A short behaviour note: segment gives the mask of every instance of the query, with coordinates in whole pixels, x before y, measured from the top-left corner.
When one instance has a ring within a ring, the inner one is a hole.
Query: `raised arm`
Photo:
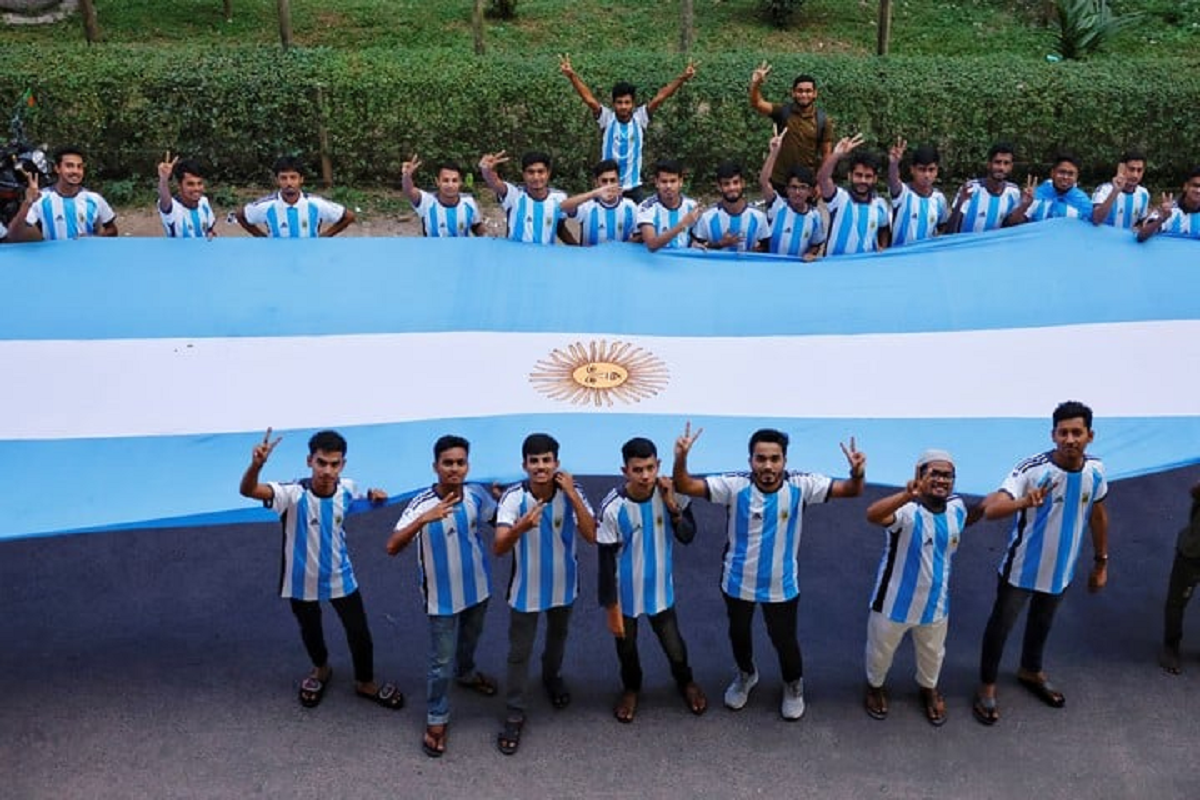
[[[1161,197],[1160,207],[1152,213],[1138,230],[1136,236],[1138,242],[1143,242],[1160,231],[1163,226],[1173,213],[1175,202],[1173,194],[1164,192]]]
[[[653,114],[663,103],[680,89],[682,85],[693,78],[696,73],[696,67],[694,61],[689,61],[684,70],[673,80],[659,90],[646,105],[648,113]]]
[[[40,198],[40,191],[36,172],[31,171],[25,174],[27,185],[20,204],[8,227],[8,232],[3,242],[14,243],[39,241],[43,238],[39,226],[28,224],[27,218],[33,206]]]
[[[602,109],[602,105],[595,97],[587,86],[573,69],[568,55],[564,54],[560,56],[559,70],[570,81],[576,92],[596,117],[600,116]]]
[[[765,205],[769,208],[774,202],[777,194],[770,180],[781,148],[782,143],[788,132],[786,128],[781,132],[776,127],[774,136],[768,142],[768,153],[759,174],[759,186]]]
[[[542,513],[545,506],[545,502],[539,501],[511,525],[496,525],[492,548],[495,555],[503,555],[510,552],[520,537],[540,523]]]
[[[919,482],[916,478],[908,481],[905,488],[895,493],[879,499],[868,506],[866,513],[867,521],[874,525],[891,526],[895,521],[895,513],[901,508],[910,502],[916,501],[920,495]]]
[[[773,105],[761,96],[761,87],[771,70],[771,66],[764,60],[752,73],[749,91],[749,98],[751,107],[760,114],[768,116],[773,112]]]
[[[1034,201],[1035,192],[1038,184],[1037,176],[1030,174],[1027,178],[1026,183],[1022,191],[1019,203],[1004,220],[1003,226],[1007,227],[1022,224],[1028,221],[1027,214]]]
[[[479,165],[483,179],[488,186],[496,195],[501,202],[507,193],[507,185],[499,176],[496,171],[497,167],[509,160],[503,150],[496,153],[483,155],[480,160]]]
[[[907,148],[907,141],[901,137],[897,137],[895,144],[889,150],[887,177],[887,182],[890,194],[893,199],[899,197],[903,189],[903,185],[900,174],[900,165]]]
[[[385,548],[388,555],[394,556],[406,548],[421,530],[430,523],[442,520],[454,513],[461,499],[458,493],[452,492],[421,514],[416,516],[404,526],[397,527],[386,542]]]
[[[403,162],[401,171],[402,183],[402,191],[414,206],[419,204],[421,196],[413,181],[413,174],[420,168],[421,163],[417,155],[413,154],[409,160]]]
[[[946,224],[946,231],[950,233],[959,233],[962,225],[962,210],[971,195],[972,191],[971,183],[967,182],[961,186],[955,196],[950,215]],[[974,191],[980,191],[981,189],[975,187]]]
[[[817,181],[822,197],[828,202],[833,199],[836,192],[836,187],[833,178],[837,164],[843,157],[862,144],[863,138],[861,134],[856,134],[852,137],[844,137],[840,139],[830,152],[823,160],[817,174]]]
[[[703,428],[699,428],[693,435],[689,421],[686,425],[683,433],[675,442],[672,480],[676,491],[690,496],[701,497],[708,497],[707,484],[704,480],[691,475],[688,470],[687,458],[691,448],[702,433]]]
[[[1111,179],[1110,190],[1104,200],[1099,203],[1093,202],[1091,220],[1094,225],[1100,225],[1104,223],[1118,197],[1123,191],[1126,184],[1125,165],[1119,163],[1116,175]]]
[[[606,204],[613,204],[620,198],[622,191],[619,184],[611,184],[595,188],[586,192],[571,196],[560,203],[560,207],[565,214],[573,215],[582,204],[592,199],[597,199]]]
[[[251,461],[241,479],[239,490],[242,496],[266,502],[271,501],[274,497],[274,492],[270,486],[259,482],[259,476],[263,466],[269,458],[270,454],[280,441],[282,437],[271,440],[272,429],[268,428],[262,441],[253,447]]]
[[[990,520],[1002,519],[1021,511],[1042,505],[1051,495],[1055,485],[1047,479],[1040,484],[1030,489],[1019,498],[1013,497],[1008,491],[1000,490],[989,494],[983,501],[985,519]]]
[[[852,435],[848,446],[843,443],[839,443],[843,453],[847,460],[850,468],[848,480],[834,480],[830,488],[830,496],[834,498],[844,498],[860,496],[864,488],[866,458],[865,454],[857,450],[855,439]]]
[[[178,161],[178,156],[172,159],[169,151],[166,151],[163,162],[157,165],[158,181],[158,208],[163,213],[170,213],[173,204],[173,200],[170,190],[170,179],[175,166]]]

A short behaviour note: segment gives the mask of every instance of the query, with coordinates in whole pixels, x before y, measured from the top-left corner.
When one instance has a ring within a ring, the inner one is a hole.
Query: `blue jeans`
[[[427,725],[446,724],[449,720],[449,690],[452,667],[455,678],[467,678],[475,672],[474,654],[482,631],[488,603],[487,599],[454,615],[429,616],[430,630],[430,645],[427,684]]]

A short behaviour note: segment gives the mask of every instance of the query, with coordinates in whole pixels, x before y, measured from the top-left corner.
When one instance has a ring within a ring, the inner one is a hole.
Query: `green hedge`
[[[164,150],[192,155],[211,165],[216,182],[267,183],[269,164],[279,152],[299,153],[316,167],[319,123],[327,126],[337,184],[365,186],[396,183],[401,159],[416,151],[427,164],[447,157],[473,166],[484,151],[547,149],[557,158],[557,183],[569,189],[586,185],[586,168],[598,156],[599,136],[591,117],[549,57],[466,59],[444,52],[386,50],[281,52],[274,48],[204,49],[101,46],[90,48],[7,48],[0,56],[0,107],[11,105],[26,87],[33,87],[39,104],[27,114],[27,127],[38,142],[83,144],[98,178],[151,177]],[[939,145],[947,185],[976,172],[988,146],[998,138],[1014,142],[1023,169],[1045,173],[1045,162],[1058,147],[1068,147],[1082,157],[1085,185],[1107,179],[1121,150],[1142,147],[1150,156],[1148,183],[1172,187],[1200,157],[1200,146],[1190,134],[1200,102],[1200,60],[1134,61],[1115,59],[1078,63],[1017,62],[1010,58],[869,58],[846,56],[788,56],[775,59],[766,94],[783,100],[794,74],[808,71],[818,77],[821,100],[842,134],[860,130],[880,153],[895,136]],[[749,110],[747,81],[762,52],[702,56],[698,76],[660,110],[650,130],[648,157],[678,156],[707,186],[713,164],[727,157],[741,160],[754,175],[765,152],[770,123]],[[574,59],[576,67],[603,100],[615,80],[632,79],[645,99],[683,68],[679,55],[622,53]]]

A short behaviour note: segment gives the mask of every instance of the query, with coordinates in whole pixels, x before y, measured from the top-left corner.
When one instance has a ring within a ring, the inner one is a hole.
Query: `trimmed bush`
[[[327,127],[336,182],[366,186],[397,183],[401,159],[416,151],[427,164],[446,158],[474,166],[483,151],[547,149],[556,157],[556,185],[577,189],[588,185],[587,169],[598,156],[599,134],[593,118],[558,72],[554,57],[472,59],[440,52],[369,49],[358,51],[182,48],[104,47],[85,49],[8,48],[0,57],[0,107],[10,106],[27,86],[35,90],[39,105],[26,116],[31,136],[54,145],[72,141],[87,148],[92,172],[102,177],[152,176],[165,149],[201,158],[217,181],[268,183],[270,162],[280,153],[300,154],[316,168],[319,125]],[[1148,182],[1172,186],[1200,157],[1188,132],[1192,110],[1200,105],[1200,64],[1195,60],[1121,61],[1118,71],[1108,61],[1050,64],[999,58],[867,58],[848,56],[777,56],[765,96],[782,102],[795,73],[816,74],[821,102],[842,135],[861,130],[878,152],[897,136],[938,145],[946,185],[978,172],[989,144],[1000,138],[1015,143],[1020,167],[1044,175],[1050,154],[1065,146],[1081,155],[1086,185],[1110,178],[1119,153],[1135,146],[1150,154]],[[712,168],[723,158],[739,159],[753,176],[765,154],[771,123],[748,108],[748,77],[764,54],[706,55],[699,75],[661,108],[649,130],[646,165],[658,157],[675,156],[700,175],[691,184],[710,185]],[[643,101],[677,74],[677,65],[658,54],[621,53],[579,60],[578,66],[601,98],[618,79],[635,82]]]

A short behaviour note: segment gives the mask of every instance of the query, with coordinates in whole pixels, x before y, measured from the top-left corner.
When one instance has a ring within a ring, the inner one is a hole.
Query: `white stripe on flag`
[[[0,407],[0,440],[18,440],[211,433],[258,430],[266,420],[280,429],[535,413],[607,413],[827,418],[1042,418],[1060,400],[1103,397],[1105,417],[1195,415],[1194,376],[1184,366],[1200,362],[1200,321],[1164,321],[942,333],[743,338],[615,337],[587,334],[468,332],[307,337],[14,341],[0,342],[0,363],[5,364],[8,388]],[[648,390],[642,401],[626,403],[611,394],[612,406],[579,405],[546,396],[529,378],[553,350],[600,341],[625,341],[653,355],[666,371],[660,384],[634,373],[627,384]]]

